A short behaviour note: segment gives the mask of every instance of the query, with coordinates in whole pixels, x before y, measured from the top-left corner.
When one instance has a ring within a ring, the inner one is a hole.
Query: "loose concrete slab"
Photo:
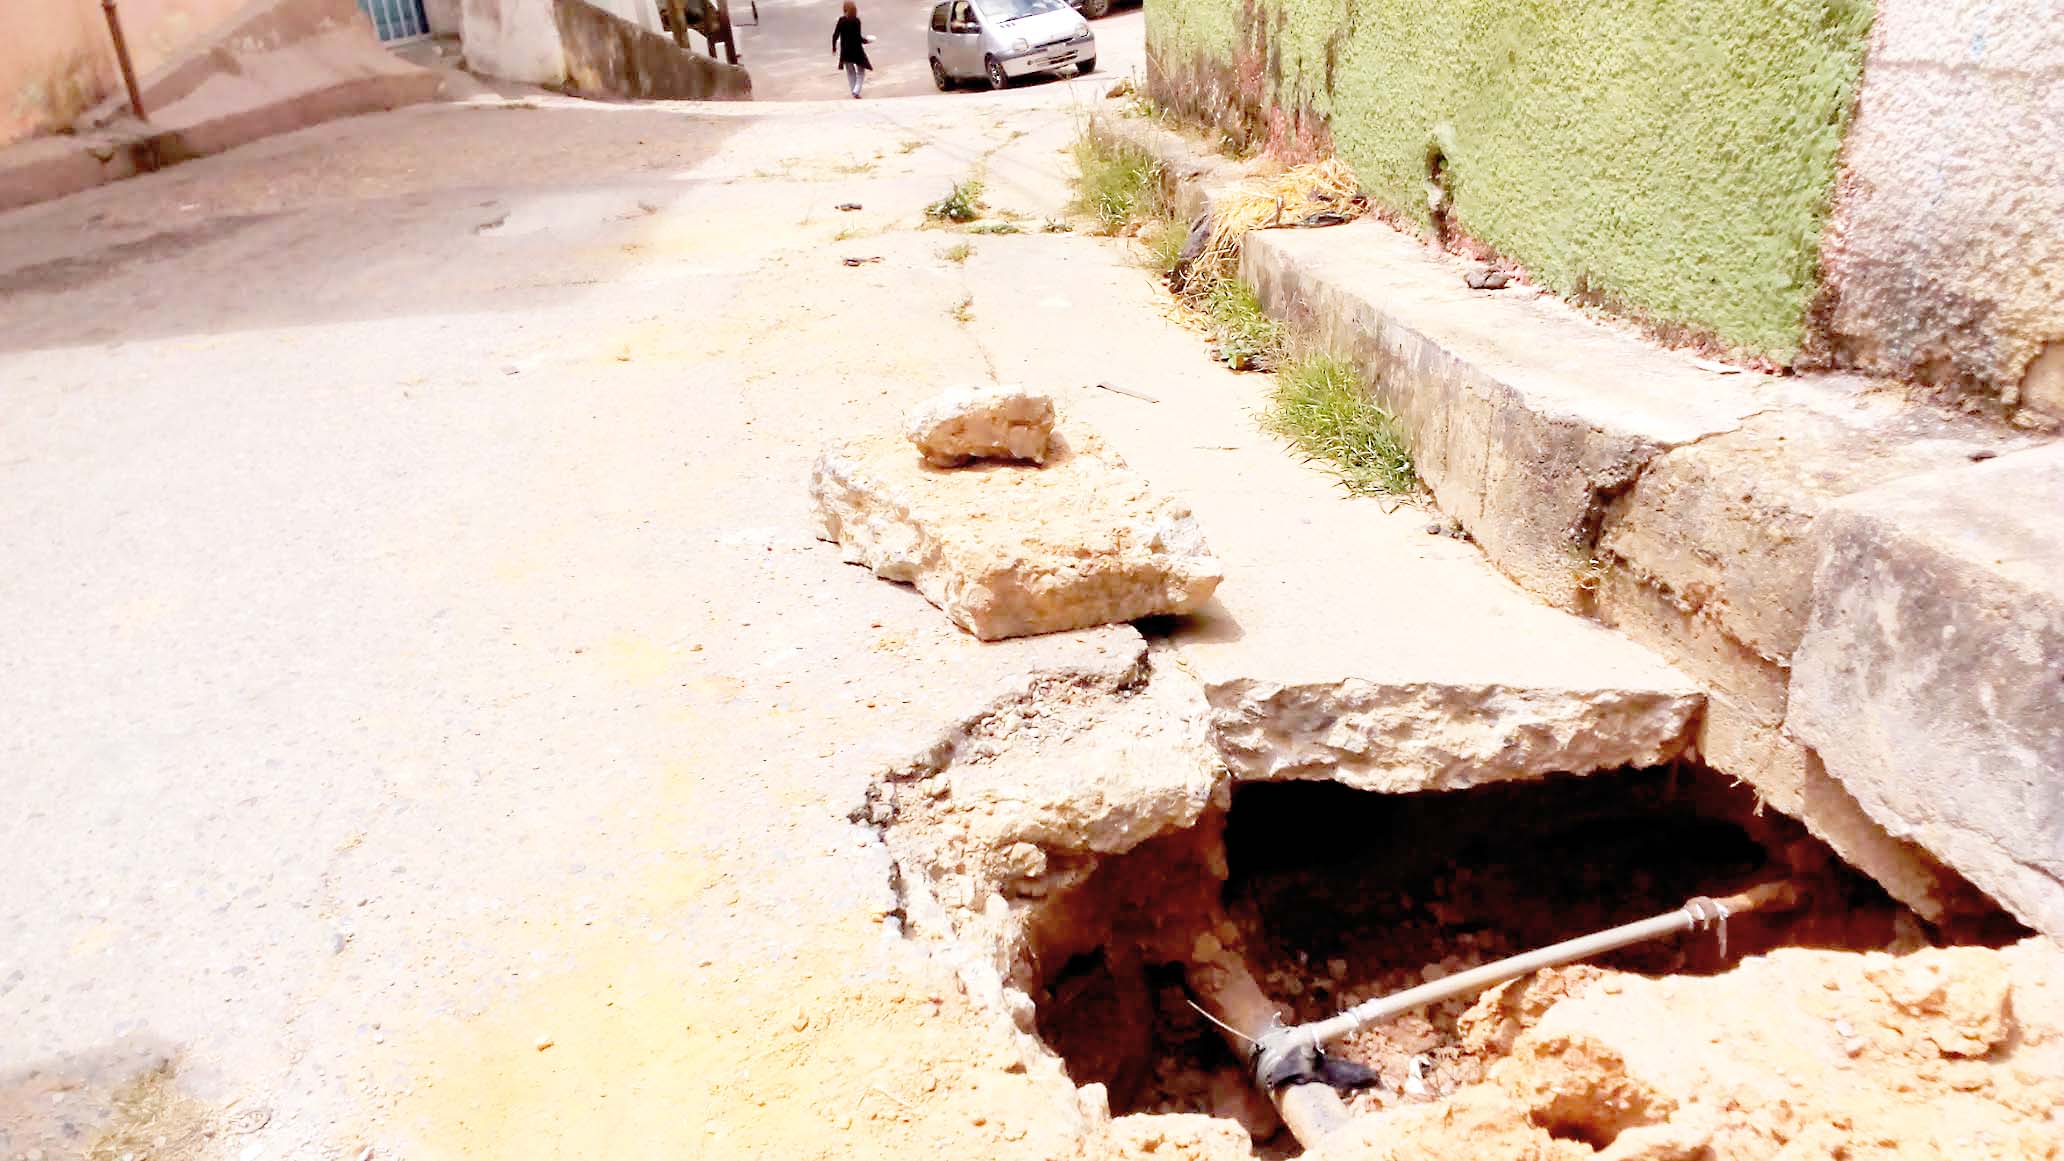
[[[2059,676],[2064,670],[2064,525],[2056,517],[2064,491],[2064,447],[2020,453],[1859,493],[1836,505],[1814,528],[1821,551],[1812,616],[1796,656],[1788,726],[1824,760],[1828,770],[1886,830],[1924,846],[2034,927],[2064,938],[2064,737]]]
[[[1153,488],[1083,429],[1055,433],[1042,466],[990,461],[952,469],[935,468],[898,432],[861,437],[830,448],[818,459],[809,484],[824,539],[840,544],[847,560],[865,565],[885,579],[909,583],[963,628],[982,640],[995,640],[1191,612],[1208,600],[1223,575],[1187,505]]]

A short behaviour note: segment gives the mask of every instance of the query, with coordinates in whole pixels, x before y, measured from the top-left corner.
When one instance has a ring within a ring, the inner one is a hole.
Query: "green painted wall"
[[[1272,110],[1314,112],[1328,123],[1336,149],[1356,170],[1369,194],[1396,213],[1430,227],[1428,151],[1444,157],[1448,220],[1561,293],[1595,298],[1664,326],[1712,336],[1739,352],[1788,361],[1802,342],[1841,139],[1861,69],[1872,9],[1866,0],[1146,0],[1156,99],[1190,112],[1230,103],[1258,121]]]

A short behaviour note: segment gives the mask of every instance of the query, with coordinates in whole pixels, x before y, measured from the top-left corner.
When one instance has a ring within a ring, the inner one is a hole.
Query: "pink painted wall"
[[[119,89],[120,78],[99,0],[7,0],[6,35],[0,38],[0,144],[67,127],[73,119]],[[118,8],[137,72],[142,76],[215,30],[248,5],[251,0],[118,0]]]

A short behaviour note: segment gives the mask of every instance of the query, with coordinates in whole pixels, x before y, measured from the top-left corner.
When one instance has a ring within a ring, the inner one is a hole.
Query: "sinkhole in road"
[[[1407,795],[1380,795],[1329,782],[1247,783],[1234,788],[1229,809],[1108,860],[1075,887],[1042,900],[1027,927],[1037,1030],[1078,1084],[1103,1084],[1113,1112],[1196,1112],[1238,1119],[1264,1156],[1293,1154],[1297,1148],[1230,1048],[1190,1001],[1183,969],[1201,940],[1236,951],[1265,992],[1297,1023],[1325,1017],[1356,1003],[1523,951],[1680,907],[1691,896],[1722,894],[1781,877],[1808,884],[1807,905],[1781,914],[1739,915],[1728,922],[1725,952],[1712,932],[1633,946],[1538,983],[1575,987],[1601,968],[1648,974],[1711,973],[1781,945],[1863,950],[1944,939],[1785,816],[1761,809],[1748,789],[1697,765],[1680,764]],[[1351,1098],[1357,1111],[1436,1098],[1476,1081],[1511,1042],[1471,1032],[1465,997],[1358,1032],[1330,1050],[1377,1070],[1383,1083]],[[1988,943],[2013,937],[2004,927]]]

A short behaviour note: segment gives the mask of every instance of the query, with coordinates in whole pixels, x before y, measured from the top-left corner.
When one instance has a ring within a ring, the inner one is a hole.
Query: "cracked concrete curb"
[[[1526,286],[1500,292],[1468,290],[1461,261],[1373,219],[1331,229],[1257,231],[1242,248],[1241,271],[1268,311],[1361,366],[1374,395],[1396,414],[1410,437],[1419,471],[1441,508],[1461,522],[1497,569],[1552,605],[1589,614],[1681,667],[1712,693],[1694,747],[1706,764],[1744,781],[1925,917],[1938,920],[1981,905],[1960,873],[1986,886],[1986,867],[1922,832],[1896,839],[1848,787],[1882,782],[1883,769],[1828,761],[1785,731],[1792,653],[1819,608],[1817,517],[1848,495],[1933,473],[1950,507],[2035,502],[1986,489],[1972,462],[2028,449],[2042,441],[1904,404],[1896,388],[1853,375],[1777,376],[1712,368]],[[1186,218],[1249,171],[1158,123],[1103,115],[1091,131],[1145,150],[1162,161],[1166,191]],[[2064,937],[2053,916],[2038,926]],[[1944,723],[1965,732],[1983,723]]]

